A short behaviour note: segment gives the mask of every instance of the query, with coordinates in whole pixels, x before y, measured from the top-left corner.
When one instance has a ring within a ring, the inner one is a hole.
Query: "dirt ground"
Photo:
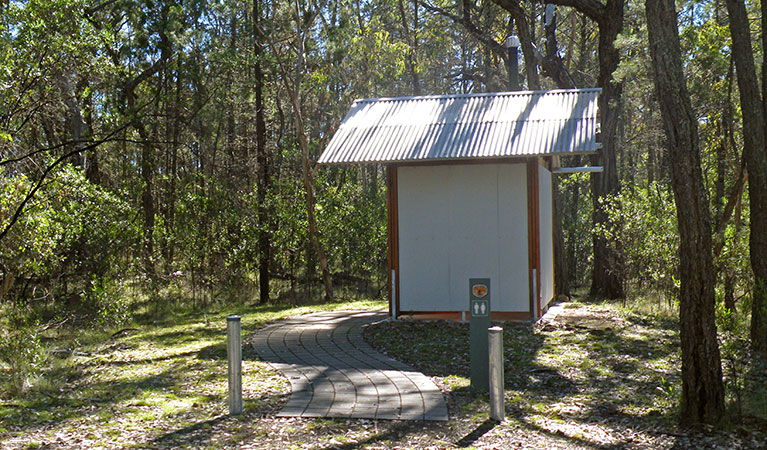
[[[380,350],[407,363],[431,377],[442,390],[448,402],[450,417],[448,422],[425,422],[274,418],[290,394],[289,384],[245,347],[245,413],[237,417],[227,416],[225,397],[220,371],[225,361],[220,344],[213,344],[215,335],[203,324],[191,324],[184,328],[212,339],[208,343],[186,331],[160,333],[139,342],[124,338],[98,359],[94,356],[83,365],[82,375],[69,386],[70,397],[77,396],[77,402],[59,403],[66,413],[57,417],[55,402],[23,410],[5,404],[6,416],[0,415],[0,449],[44,448],[49,449],[105,448],[166,449],[184,448],[235,449],[535,449],[767,449],[767,420],[746,410],[732,414],[730,423],[718,428],[681,429],[676,425],[679,378],[678,331],[674,320],[631,313],[611,304],[567,304],[555,318],[537,324],[503,323],[504,332],[506,420],[499,424],[488,420],[488,398],[469,389],[469,324],[431,321],[384,321],[367,326],[364,338]],[[162,373],[143,376],[139,385],[134,375],[119,385],[104,380],[145,362],[156,369],[158,361],[167,364]],[[187,408],[168,409],[172,403],[186,401],[186,392],[197,392],[209,378],[211,384],[206,396],[189,397]],[[178,344],[174,354],[158,355],[159,338]],[[150,359],[138,352],[148,342],[155,346]],[[118,388],[125,392],[126,402],[119,402]],[[751,396],[745,385],[741,389],[746,402]],[[101,391],[93,390],[96,379],[103,383]],[[158,395],[166,395],[166,400],[154,403]]]
[[[653,320],[625,313],[608,306],[568,304],[555,317],[537,324],[504,324],[506,352],[506,420],[500,424],[488,420],[488,400],[469,390],[468,324],[440,322],[387,321],[371,325],[366,331],[366,339],[383,351],[404,360],[433,378],[448,400],[450,415],[449,422],[414,422],[350,420],[260,419],[257,428],[270,430],[240,447],[258,449],[276,448],[327,449],[446,449],[461,448],[484,449],[767,449],[766,424],[752,417],[720,428],[682,429],[676,426],[676,401],[678,390],[678,335],[673,322]]]

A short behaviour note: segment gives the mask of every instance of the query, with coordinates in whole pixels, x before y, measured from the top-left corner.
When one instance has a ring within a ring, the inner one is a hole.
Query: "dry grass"
[[[233,312],[241,313],[246,334],[278,318],[323,309],[370,309],[386,306],[379,302],[357,302],[299,308],[273,307],[177,314],[163,322],[149,323],[110,337],[103,333],[88,337],[75,353],[60,359],[58,372],[48,374],[52,381],[23,400],[4,399],[0,405],[0,448],[154,448],[353,449],[531,448],[559,449],[632,448],[660,449],[737,448],[766,448],[767,423],[747,407],[740,420],[719,429],[682,430],[675,427],[679,385],[678,334],[674,318],[668,314],[638,315],[627,306],[595,303],[572,303],[556,320],[544,326],[504,323],[507,420],[500,424],[488,422],[487,398],[469,390],[468,325],[442,322],[383,322],[367,327],[365,338],[379,349],[404,360],[434,378],[449,400],[450,422],[415,422],[273,418],[289,393],[289,384],[245,348],[244,367],[245,414],[235,418],[227,416],[226,395],[225,316]],[[744,368],[740,385],[749,402],[760,404],[747,381],[761,374],[750,361]]]

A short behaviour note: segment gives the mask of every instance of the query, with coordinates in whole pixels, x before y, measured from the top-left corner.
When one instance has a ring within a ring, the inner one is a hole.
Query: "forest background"
[[[562,165],[602,165],[602,175],[576,174],[556,177],[557,293],[564,295],[579,287],[606,298],[646,299],[675,306],[681,292],[680,257],[672,174],[674,166],[654,85],[645,4],[619,1],[558,0],[548,6],[540,2],[404,0],[244,1],[10,0],[0,3],[0,343],[3,363],[20,374],[10,389],[21,394],[28,388],[25,374],[43,359],[42,330],[52,326],[118,326],[141,314],[158,314],[181,303],[198,309],[217,302],[301,304],[322,297],[383,297],[386,291],[386,199],[383,167],[318,167],[315,162],[355,98],[507,91],[510,55],[502,43],[509,34],[518,33],[521,43],[520,79],[524,89],[603,87],[601,104],[603,153],[591,160],[573,156]],[[767,326],[749,316],[764,317],[765,277],[755,276],[749,176],[756,171],[746,167],[750,137],[739,84],[729,8],[743,7],[750,40],[762,44],[764,16],[759,2],[678,1],[677,5],[682,67],[697,128],[703,194],[710,217],[713,263],[711,277],[720,329],[740,313],[738,338],[767,353]],[[747,48],[762,74],[762,45]]]

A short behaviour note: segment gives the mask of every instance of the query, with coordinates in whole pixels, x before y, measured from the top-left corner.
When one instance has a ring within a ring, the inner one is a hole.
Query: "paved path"
[[[309,314],[282,321],[261,329],[249,339],[260,358],[269,363],[290,380],[292,391],[291,398],[277,416],[357,418],[400,420],[448,420],[447,407],[441,392],[428,377],[404,364],[379,353],[363,341],[361,325],[386,318],[386,314],[378,312],[338,311]]]

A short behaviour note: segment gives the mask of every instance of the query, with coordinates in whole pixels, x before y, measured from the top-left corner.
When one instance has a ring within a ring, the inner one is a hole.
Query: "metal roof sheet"
[[[479,94],[385,98],[356,100],[321,156],[319,163],[362,163],[464,159],[586,153],[593,153],[599,148],[595,138],[598,131],[597,102],[601,88],[540,91],[521,91]]]

